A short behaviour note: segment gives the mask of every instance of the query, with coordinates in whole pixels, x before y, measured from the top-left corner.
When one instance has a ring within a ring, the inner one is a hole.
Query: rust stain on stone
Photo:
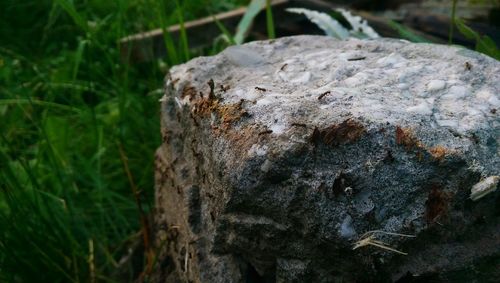
[[[219,101],[217,99],[213,99],[204,97],[204,98],[199,99],[198,98],[194,104],[193,113],[196,115],[203,117],[209,117],[211,113],[213,113],[217,109],[219,105]]]
[[[339,124],[335,124],[321,130],[317,128],[314,129],[310,139],[312,143],[317,144],[322,141],[325,144],[335,146],[343,144],[352,143],[356,141],[364,135],[366,131],[364,127],[360,122],[350,119],[348,119]]]
[[[443,215],[447,212],[450,195],[446,192],[437,184],[433,184],[432,186],[425,204],[426,204],[425,218],[429,224],[437,221],[439,217]]]
[[[396,144],[400,145],[404,145],[408,150],[415,148],[422,148],[422,144],[421,143],[414,135],[413,131],[410,129],[406,128],[402,128],[398,126],[396,128]]]
[[[441,161],[447,156],[454,153],[454,150],[449,149],[441,145],[439,145],[432,147],[427,147],[418,140],[415,136],[412,130],[407,128],[402,128],[398,126],[396,129],[396,144],[405,146],[406,150],[417,149],[416,156],[419,161],[424,161],[424,153],[427,152],[434,160]]]
[[[435,159],[439,161],[443,160],[444,157],[448,155],[453,153],[453,151],[443,146],[439,145],[438,146],[432,147],[428,149],[429,154]]]
[[[209,97],[203,97],[202,95],[193,103],[192,114],[204,118],[211,117],[212,114],[216,114],[217,122],[221,124],[213,127],[224,131],[229,129],[233,123],[238,121],[249,113],[243,108],[243,104],[244,100],[242,100],[237,103],[227,104],[221,104],[220,99],[213,94],[213,83],[211,80],[209,84],[211,88]],[[196,89],[192,88],[188,88],[186,91],[189,93],[185,95],[193,95],[193,98],[196,94]]]
[[[232,123],[237,121],[248,114],[246,110],[243,109],[242,105],[244,101],[242,99],[239,103],[229,104],[223,105],[219,107],[216,107],[216,111],[221,121],[223,127],[228,128]]]
[[[259,142],[259,136],[260,128],[255,125],[247,125],[237,129],[229,129],[221,133],[225,138],[227,140],[232,143],[232,148],[237,151],[240,151],[240,154],[245,155],[247,151],[251,148],[252,145]]]

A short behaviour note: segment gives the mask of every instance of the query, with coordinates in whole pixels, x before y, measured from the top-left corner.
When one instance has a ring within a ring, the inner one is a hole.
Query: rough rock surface
[[[500,276],[500,195],[496,189],[500,172],[500,63],[486,56],[460,48],[387,39],[367,41],[355,40],[339,41],[321,36],[300,36],[246,44],[228,48],[217,56],[197,58],[171,69],[162,101],[162,127],[163,143],[156,155],[156,241],[162,251],[154,278],[158,282],[359,282],[402,280],[493,281]],[[470,199],[471,187],[488,177],[488,182],[477,187],[488,191],[474,202]],[[386,233],[407,234],[411,237]]]

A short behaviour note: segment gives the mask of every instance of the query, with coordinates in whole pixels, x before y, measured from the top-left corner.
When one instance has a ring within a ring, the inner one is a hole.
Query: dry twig
[[[387,244],[381,241],[376,240],[375,238],[375,234],[379,233],[393,236],[410,237],[416,237],[413,235],[403,234],[381,231],[383,230],[372,230],[374,231],[369,231],[363,234],[359,240],[354,244],[353,250],[358,249],[358,248],[371,245],[379,248],[397,253],[404,255],[407,255],[407,253],[400,251],[388,246]]]

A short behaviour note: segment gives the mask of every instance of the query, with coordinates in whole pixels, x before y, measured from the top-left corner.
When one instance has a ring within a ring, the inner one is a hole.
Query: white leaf
[[[289,8],[285,10],[293,13],[301,14],[305,15],[310,21],[314,23],[325,32],[326,35],[334,37],[340,39],[345,39],[349,37],[349,31],[342,26],[339,22],[331,17],[327,14],[319,12],[301,8]]]
[[[342,15],[349,23],[352,27],[351,33],[355,34],[360,33],[361,33],[372,39],[380,37],[376,31],[366,23],[368,22],[359,16],[355,16],[353,15],[348,11],[344,9],[340,8],[339,8],[335,10],[339,12],[342,14]]]

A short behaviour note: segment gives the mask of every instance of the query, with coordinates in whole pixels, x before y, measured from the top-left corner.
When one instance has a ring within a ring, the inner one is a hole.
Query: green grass
[[[128,256],[129,248],[141,245],[141,217],[151,212],[154,192],[153,167],[154,151],[160,143],[159,128],[159,102],[166,66],[189,60],[188,34],[182,32],[180,44],[165,37],[169,48],[169,58],[139,65],[126,65],[121,62],[117,43],[119,38],[137,32],[182,22],[233,8],[248,2],[240,0],[226,1],[193,0],[187,1],[122,0],[112,1],[84,0],[80,1],[60,0],[37,0],[29,1],[3,0],[0,14],[0,282],[127,282],[137,278],[147,261],[140,258],[124,263],[119,262]],[[139,198],[135,198],[134,189],[140,191]]]

